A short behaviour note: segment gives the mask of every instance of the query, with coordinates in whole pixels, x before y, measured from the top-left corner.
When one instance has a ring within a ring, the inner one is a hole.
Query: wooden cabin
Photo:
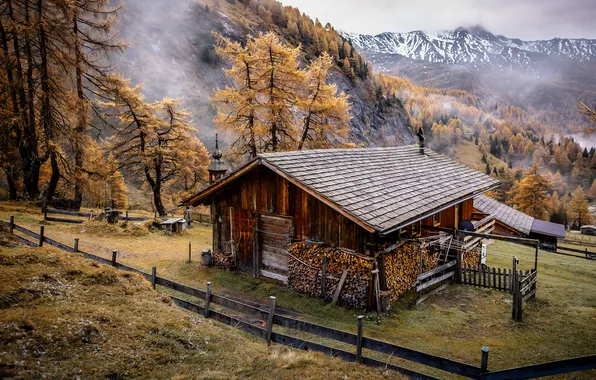
[[[495,221],[495,233],[505,236],[511,236],[535,239],[539,240],[543,248],[556,250],[558,239],[566,237],[565,225],[540,220],[535,218],[484,195],[480,195],[474,198],[474,213],[480,215],[490,215],[494,217]]]
[[[393,243],[403,237],[424,235],[430,227],[456,228],[461,220],[473,220],[473,197],[499,186],[496,179],[457,163],[447,157],[414,145],[389,148],[312,150],[261,154],[237,170],[217,179],[199,193],[183,201],[183,205],[210,205],[213,224],[213,252],[222,251],[233,255],[237,269],[255,276],[264,276],[284,281],[288,268],[287,247],[291,241],[312,240],[373,257],[380,244]]]

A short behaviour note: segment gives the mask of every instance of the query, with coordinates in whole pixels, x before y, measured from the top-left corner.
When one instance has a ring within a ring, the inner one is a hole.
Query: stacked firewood
[[[313,244],[299,243],[295,243],[290,245],[288,252],[293,256],[299,259],[307,264],[319,269],[322,269],[323,257],[327,257],[327,273],[341,275],[345,269],[349,269],[351,276],[365,278],[369,279],[372,268],[372,261],[346,252],[330,246]]]
[[[213,264],[217,267],[219,267],[225,269],[232,269],[234,266],[234,260],[232,254],[217,250],[212,254]]]
[[[474,249],[466,251],[463,254],[462,261],[462,265],[463,267],[470,266],[477,267],[480,263],[480,259],[481,253],[479,249]]]
[[[385,253],[384,261],[385,269],[385,273],[388,290],[391,291],[391,299],[394,300],[408,291],[416,284],[417,278],[421,273],[420,266],[421,252],[422,250],[422,273],[438,267],[439,252],[432,252],[426,248],[421,248],[421,243],[414,241],[410,241],[405,243],[389,253]]]
[[[289,262],[288,285],[294,289],[310,295],[323,298],[327,301],[331,301],[339,284],[342,273],[348,269],[348,275],[339,298],[339,304],[345,307],[361,309],[365,308],[367,304],[369,283],[372,267],[372,260],[365,259],[330,246],[301,243],[296,243],[289,246]],[[325,291],[322,293],[322,270],[324,257],[326,257]]]

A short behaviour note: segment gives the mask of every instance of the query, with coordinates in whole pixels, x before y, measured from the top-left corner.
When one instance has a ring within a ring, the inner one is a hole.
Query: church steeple
[[[223,155],[219,148],[218,143],[218,134],[216,134],[215,145],[215,149],[212,154],[212,158],[208,169],[209,173],[209,183],[211,184],[219,180],[224,177],[228,170],[228,167],[226,163],[222,158]]]

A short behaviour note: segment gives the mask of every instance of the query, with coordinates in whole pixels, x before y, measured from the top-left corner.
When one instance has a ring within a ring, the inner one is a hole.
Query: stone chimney
[[[218,143],[218,136],[216,133],[215,148],[212,154],[212,158],[208,169],[209,173],[209,184],[212,184],[218,181],[225,176],[228,170],[228,167],[226,163],[222,158],[222,153],[219,148]]]
[[[419,141],[419,151],[421,155],[423,155],[425,154],[424,147],[424,142],[425,138],[424,135],[423,130],[424,129],[420,128],[418,133],[417,134]]]

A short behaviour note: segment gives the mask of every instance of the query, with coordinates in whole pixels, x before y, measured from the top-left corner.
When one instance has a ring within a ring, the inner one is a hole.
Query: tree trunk
[[[60,177],[60,172],[58,163],[57,158],[57,154],[53,151],[50,156],[50,160],[52,172],[48,186],[46,190],[45,195],[44,204],[49,205],[52,199],[55,194],[56,190]]]
[[[77,18],[78,14],[76,11],[73,17],[73,32],[75,40],[75,68],[77,95],[78,100],[77,105],[77,124],[75,129],[74,144],[75,172],[75,178],[74,199],[77,209],[80,209],[82,202],[82,182],[83,150],[82,142],[84,133],[86,128],[86,118],[85,99],[83,91],[81,63],[81,51],[79,41],[79,36]]]
[[[16,200],[18,195],[14,171],[15,171],[15,168],[11,166],[10,169],[4,168],[4,171],[7,178],[7,180],[9,191],[9,200]]]

